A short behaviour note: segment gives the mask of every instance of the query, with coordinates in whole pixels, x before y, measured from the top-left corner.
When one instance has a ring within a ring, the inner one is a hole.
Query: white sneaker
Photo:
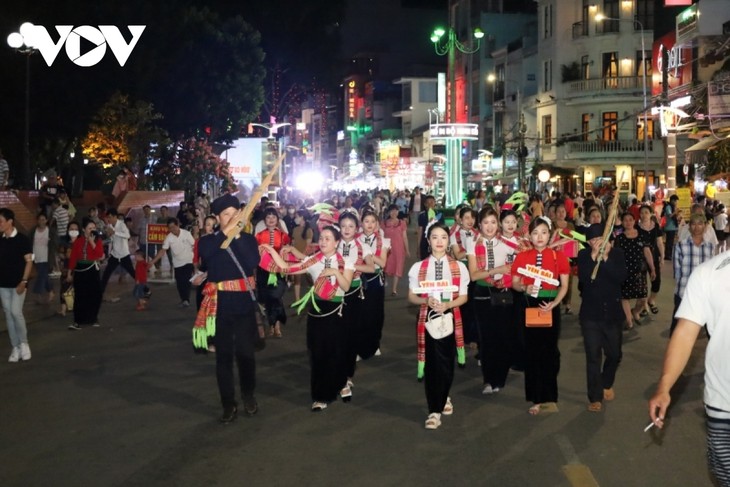
[[[443,415],[452,415],[454,411],[453,405],[451,401],[450,397],[447,397],[447,400],[442,412]]]
[[[20,348],[20,354],[22,361],[26,361],[31,359],[31,351],[27,343],[21,343]]]
[[[381,351],[379,348],[375,351],[374,356],[381,356],[382,354],[381,355]]]
[[[9,357],[8,362],[13,363],[15,363],[19,361],[21,354],[20,348],[18,347],[14,347]]]
[[[356,362],[358,362],[362,361],[362,359],[358,354],[356,357]]]

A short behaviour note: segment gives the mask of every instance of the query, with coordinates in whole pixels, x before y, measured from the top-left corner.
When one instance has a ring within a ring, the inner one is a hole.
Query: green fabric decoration
[[[419,360],[418,365],[417,374],[417,378],[420,382],[424,377],[425,369],[425,362]]]
[[[462,345],[462,347],[457,347],[457,363],[461,365],[465,365],[466,359],[465,349]]]
[[[203,349],[208,349],[207,338],[207,334],[205,329],[197,328],[193,328],[193,344],[194,348]]]
[[[427,212],[427,216],[429,221],[433,220],[436,216],[436,213],[434,209],[429,209]]]
[[[310,300],[313,307],[318,313],[322,311],[317,304],[315,298],[314,288],[312,287],[301,299],[293,303],[291,307],[297,309],[297,313],[299,316]]]
[[[270,286],[275,286],[277,285],[278,275],[275,273],[270,273],[268,274],[267,285]]]

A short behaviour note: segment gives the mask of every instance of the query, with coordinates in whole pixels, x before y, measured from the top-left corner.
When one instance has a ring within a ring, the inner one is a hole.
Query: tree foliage
[[[730,172],[730,143],[722,142],[707,153],[707,162],[705,168],[705,178],[708,178],[714,175]]]
[[[185,190],[186,197],[193,197],[198,190],[206,190],[214,193],[218,190],[225,191],[235,191],[235,181],[231,175],[229,163],[217,155],[207,141],[194,138],[188,138],[186,140],[158,148],[156,160],[150,169],[151,179],[151,189]]]
[[[147,165],[155,146],[167,143],[167,133],[157,126],[156,122],[162,119],[162,115],[156,112],[152,104],[142,101],[131,101],[129,96],[117,92],[102,106],[92,120],[87,134],[82,143],[83,154],[91,160],[100,163],[107,169],[113,166],[126,165],[137,168],[137,172],[142,173]]]

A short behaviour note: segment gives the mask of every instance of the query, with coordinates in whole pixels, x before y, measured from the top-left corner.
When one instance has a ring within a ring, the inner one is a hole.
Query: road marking
[[[570,483],[572,487],[599,487],[598,483],[594,477],[589,467],[580,463],[580,460],[573,447],[569,439],[563,435],[556,435],[555,439],[567,463],[561,469],[564,474]]]

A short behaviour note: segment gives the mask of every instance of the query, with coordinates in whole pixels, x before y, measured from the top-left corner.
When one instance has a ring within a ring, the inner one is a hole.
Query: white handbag
[[[431,337],[435,339],[441,339],[451,335],[454,331],[454,321],[452,313],[438,314],[430,310],[425,325],[426,329]]]

